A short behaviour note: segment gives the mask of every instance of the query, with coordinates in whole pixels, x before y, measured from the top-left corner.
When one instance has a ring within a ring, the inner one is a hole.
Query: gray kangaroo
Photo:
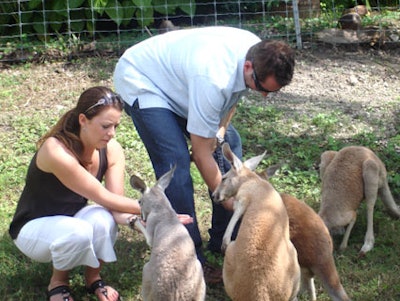
[[[150,260],[144,265],[142,279],[142,296],[144,301],[200,301],[205,299],[206,287],[201,264],[197,257],[193,242],[186,228],[179,220],[176,213],[171,206],[164,192],[173,177],[174,167],[160,178],[152,188],[148,188],[144,182],[138,177],[134,175],[130,178],[130,183],[133,188],[139,190],[142,194],[139,203],[141,207],[141,214],[145,227],[138,221],[134,224],[142,231],[151,250]]]

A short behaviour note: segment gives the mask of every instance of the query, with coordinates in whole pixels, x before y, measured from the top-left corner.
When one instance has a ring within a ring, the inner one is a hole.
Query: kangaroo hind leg
[[[375,239],[374,240],[373,219],[374,207],[377,199],[379,184],[379,167],[374,160],[366,160],[363,164],[364,195],[367,211],[367,229],[363,245],[360,251],[360,255],[362,256],[373,248]]]
[[[313,301],[317,300],[316,295],[314,280],[314,276],[312,272],[307,268],[301,268],[301,290],[300,288],[301,293],[306,292],[308,293],[310,298],[309,300]]]
[[[341,243],[339,247],[339,250],[342,251],[346,249],[348,245],[348,241],[350,236],[350,234],[353,228],[357,218],[357,214],[356,211],[350,211],[346,214],[351,214],[350,222],[347,227],[345,232]]]

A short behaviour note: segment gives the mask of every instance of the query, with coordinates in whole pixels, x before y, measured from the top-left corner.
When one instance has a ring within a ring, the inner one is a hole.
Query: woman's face
[[[99,149],[106,147],[109,141],[115,136],[117,127],[120,123],[121,116],[122,112],[115,108],[110,106],[107,106],[98,114],[91,119],[87,119],[85,115],[81,113],[80,119],[81,129],[80,136],[85,146],[93,147]]]

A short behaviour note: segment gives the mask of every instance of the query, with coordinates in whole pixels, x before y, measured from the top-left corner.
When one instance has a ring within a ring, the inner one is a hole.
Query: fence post
[[[298,1],[299,0],[293,0],[293,16],[295,25],[296,41],[297,47],[298,49],[302,49],[301,29],[299,18]]]

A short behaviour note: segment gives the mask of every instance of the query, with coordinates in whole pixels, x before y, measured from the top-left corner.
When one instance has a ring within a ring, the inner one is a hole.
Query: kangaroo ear
[[[326,151],[322,153],[321,158],[320,165],[319,163],[320,177],[322,178],[324,174],[326,169],[331,162],[337,154],[339,152],[335,151]]]
[[[224,157],[228,160],[233,167],[234,168],[238,171],[242,168],[243,165],[241,160],[232,152],[230,147],[228,143],[224,143],[222,146],[222,149]]]
[[[250,158],[251,159],[246,160],[243,164],[252,171],[254,171],[258,165],[264,157],[266,153],[266,150],[264,153],[258,156]]]
[[[130,179],[130,184],[132,187],[133,188],[139,191],[143,194],[145,191],[147,187],[145,183],[142,179],[135,175],[132,175]]]
[[[174,172],[176,168],[176,163],[169,171],[159,178],[156,184],[157,185],[163,189],[161,190],[165,190],[168,186],[173,176]]]

